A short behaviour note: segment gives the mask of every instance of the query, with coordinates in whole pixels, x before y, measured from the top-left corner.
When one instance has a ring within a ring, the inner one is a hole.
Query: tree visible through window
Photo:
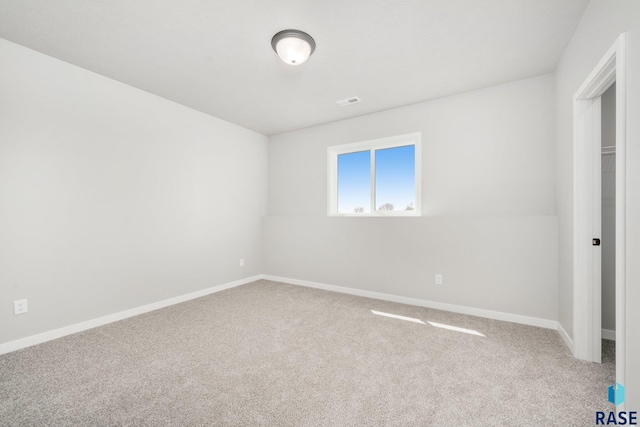
[[[330,179],[329,198],[329,215],[419,215],[419,150],[420,134],[412,134],[379,140],[333,147],[329,148],[329,174]]]

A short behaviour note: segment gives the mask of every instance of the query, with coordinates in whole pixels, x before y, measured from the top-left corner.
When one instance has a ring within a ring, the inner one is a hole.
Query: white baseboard
[[[575,356],[575,347],[573,341],[569,336],[566,331],[558,321],[557,325],[557,329],[559,334],[573,355]]]
[[[308,287],[365,297],[411,305],[436,309],[504,321],[557,330],[558,325],[557,321],[501,312],[456,305],[425,300],[357,289],[301,280],[269,275],[262,275],[263,279]]]
[[[138,315],[208,295],[217,292],[249,283],[261,279],[262,275],[254,276],[182,295],[116,313],[49,331],[35,335],[1,344],[0,345],[0,355],[69,335],[121,320]]]
[[[601,334],[601,338],[604,339],[616,341],[616,331],[614,330],[602,329]]]
[[[145,313],[221,291],[263,279],[342,293],[405,304],[447,311],[550,329],[556,329],[573,354],[574,350],[573,342],[561,325],[557,321],[514,314],[456,305],[357,289],[301,280],[262,274],[186,294],[79,323],[9,342],[0,344],[0,355],[83,331]],[[603,330],[602,336],[606,339],[615,339],[615,331]]]

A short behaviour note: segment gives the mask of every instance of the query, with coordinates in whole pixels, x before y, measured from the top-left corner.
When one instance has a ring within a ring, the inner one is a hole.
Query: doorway
[[[574,166],[573,301],[573,345],[576,358],[600,363],[602,355],[603,290],[602,261],[602,168],[604,160],[602,154],[602,97],[611,87],[615,94],[615,233],[615,274],[614,278],[615,300],[615,353],[617,382],[625,384],[625,329],[626,259],[625,242],[626,232],[625,213],[626,191],[625,155],[626,143],[626,90],[625,35],[621,34],[574,96]]]
[[[615,118],[616,84],[614,83],[601,95],[601,216],[601,314],[602,342],[601,361],[610,363],[615,361],[615,236],[616,197],[615,193],[616,169],[616,140]]]

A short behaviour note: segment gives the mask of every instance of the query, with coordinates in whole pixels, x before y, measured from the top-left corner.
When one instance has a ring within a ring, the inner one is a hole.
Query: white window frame
[[[421,132],[396,136],[329,147],[327,151],[328,155],[328,216],[359,217],[376,217],[421,216],[421,210]],[[400,147],[414,145],[415,161],[415,209],[410,211],[380,211],[375,209],[376,204],[375,195],[375,150]],[[370,151],[371,158],[370,169],[371,191],[371,212],[365,213],[338,213],[338,155],[363,151]]]

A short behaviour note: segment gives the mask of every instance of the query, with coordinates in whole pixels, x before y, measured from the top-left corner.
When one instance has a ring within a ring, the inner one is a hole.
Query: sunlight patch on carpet
[[[429,322],[426,322],[435,327],[446,329],[450,330],[469,334],[484,337],[486,336],[482,334],[477,331],[458,327],[434,322],[427,321]]]
[[[397,319],[408,321],[421,324],[426,324],[423,321],[415,318],[407,317],[399,315],[371,310],[372,313],[381,316]]]

